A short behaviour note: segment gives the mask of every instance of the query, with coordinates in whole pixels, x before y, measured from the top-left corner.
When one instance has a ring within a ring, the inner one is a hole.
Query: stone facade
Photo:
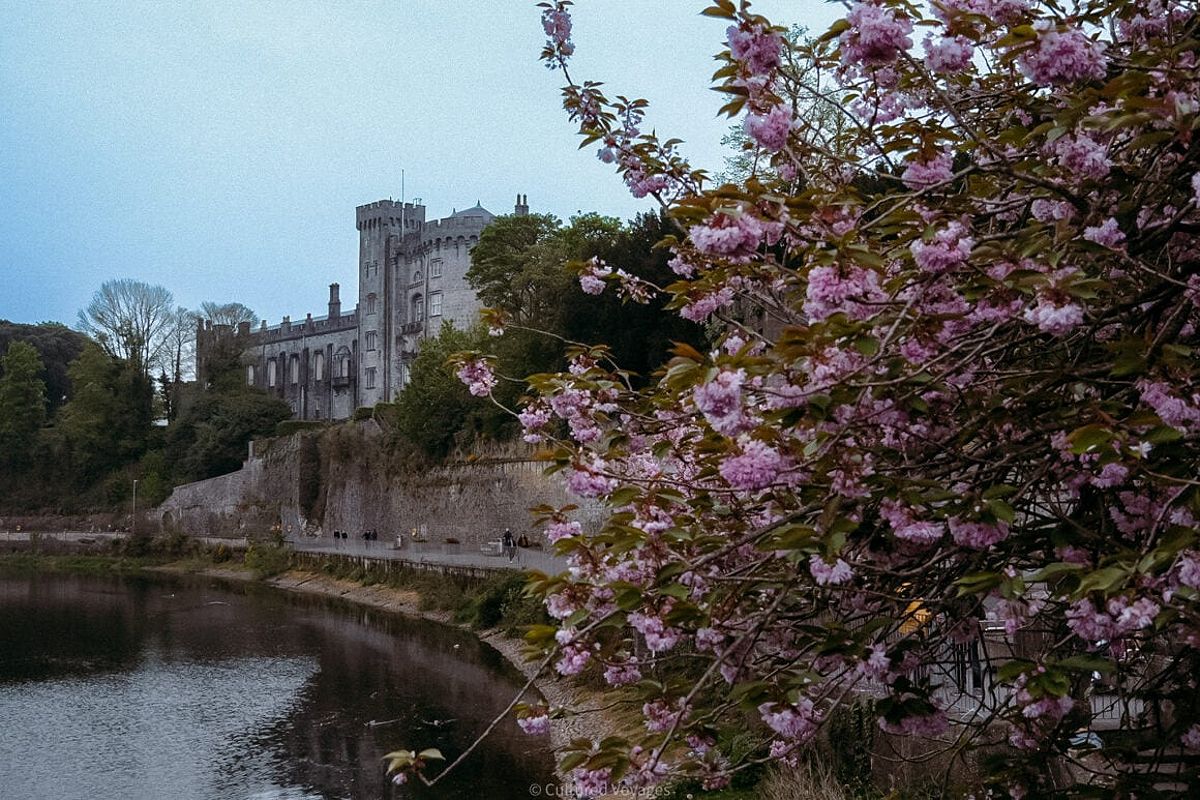
[[[294,322],[286,316],[279,325],[268,326],[265,319],[257,330],[245,323],[236,330],[205,320],[197,332],[197,378],[205,382],[211,355],[219,345],[238,349],[247,381],[289,402],[295,418],[312,420],[347,419],[357,408],[393,400],[408,381],[410,366],[424,338],[436,335],[444,321],[464,329],[476,320],[480,305],[466,278],[471,252],[482,231],[496,217],[479,204],[439,220],[426,221],[426,208],[418,203],[382,200],[356,208],[356,227],[359,233],[358,303],[352,312],[342,313],[339,284],[331,284],[327,315]],[[526,198],[518,196],[514,214],[528,214]]]

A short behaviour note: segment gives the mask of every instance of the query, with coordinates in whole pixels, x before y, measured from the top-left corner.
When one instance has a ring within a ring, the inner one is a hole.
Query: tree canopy
[[[728,26],[715,80],[767,168],[734,185],[714,186],[682,156],[677,142],[645,130],[646,101],[606,97],[601,83],[574,81],[565,70],[575,48],[568,2],[543,2],[544,59],[566,76],[565,106],[587,144],[595,143],[636,197],[654,197],[670,209],[673,284],[661,287],[604,262],[580,267],[580,285],[591,294],[612,289],[637,302],[664,295],[683,318],[712,326],[718,341],[703,349],[681,345],[658,381],[636,388],[602,348],[577,347],[565,372],[531,378],[533,397],[519,412],[526,437],[543,442],[574,494],[607,505],[607,522],[588,530],[573,506],[542,510],[547,539],[570,560],[570,571],[534,581],[557,625],[530,631],[531,651],[565,676],[589,670],[640,703],[644,727],[628,736],[570,743],[561,762],[583,795],[689,779],[715,789],[764,761],[798,765],[820,731],[850,703],[865,703],[878,728],[924,759],[975,760],[977,769],[941,771],[956,792],[1000,798],[1158,796],[1196,786],[1200,720],[1194,677],[1200,673],[1200,379],[1194,356],[1200,322],[1200,161],[1196,61],[1200,17],[1185,5],[1091,2],[860,2],[815,42],[792,42],[745,3],[718,0],[703,12]],[[800,60],[831,79],[813,92],[849,123],[830,131],[795,102],[785,65]],[[488,395],[500,383],[486,354],[462,354],[458,373],[473,394]],[[542,733],[560,711],[531,703],[519,712],[526,731]],[[401,777],[415,770],[410,759],[388,765]]]

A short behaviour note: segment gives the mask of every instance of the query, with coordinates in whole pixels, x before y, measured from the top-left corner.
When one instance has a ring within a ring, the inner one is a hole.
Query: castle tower
[[[397,318],[393,303],[397,284],[408,280],[402,273],[407,270],[404,255],[406,237],[417,238],[424,223],[425,208],[421,205],[394,201],[389,198],[356,208],[356,226],[360,234],[357,362],[358,395],[357,406],[370,406],[392,399],[388,387],[392,385],[392,366]]]
[[[527,195],[518,194],[514,210],[514,214],[517,216],[527,216],[529,213],[529,208],[527,200]]]

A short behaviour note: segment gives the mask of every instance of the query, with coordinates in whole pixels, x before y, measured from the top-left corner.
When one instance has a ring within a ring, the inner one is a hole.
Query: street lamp
[[[138,479],[133,479],[132,515],[131,518],[131,538],[136,536],[136,521],[137,499],[137,491]]]

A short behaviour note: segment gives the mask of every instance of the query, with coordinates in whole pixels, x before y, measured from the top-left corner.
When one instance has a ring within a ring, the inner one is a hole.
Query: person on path
[[[502,539],[503,550],[510,563],[514,560],[516,551],[515,541],[511,530],[506,528],[503,534]]]

